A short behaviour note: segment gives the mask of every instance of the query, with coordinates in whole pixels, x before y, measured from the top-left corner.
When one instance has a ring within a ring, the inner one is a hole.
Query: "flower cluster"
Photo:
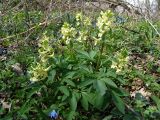
[[[88,36],[88,32],[86,31],[79,31],[79,35],[77,39],[80,43],[81,42],[86,41]]]
[[[77,13],[76,16],[76,25],[79,26],[81,25],[86,26],[86,27],[91,25],[91,19],[88,17],[81,14],[83,13]]]
[[[31,76],[30,80],[32,81],[30,82],[34,82],[45,79],[48,75],[48,71],[50,67],[51,66],[47,66],[47,63],[48,59],[54,56],[53,48],[49,45],[49,38],[45,36],[39,41],[39,51],[38,49],[39,55],[39,60],[34,68],[32,65],[32,69],[29,72]]]
[[[38,49],[40,60],[42,63],[46,63],[46,62],[48,59],[49,58],[54,56],[53,48],[49,45],[50,43],[49,42],[49,38],[46,36],[45,36],[40,40],[38,46],[39,44],[39,51]]]
[[[34,67],[32,67],[32,70],[30,72],[31,76],[30,81],[33,82],[34,82],[45,79],[47,77],[48,73],[47,73],[50,67],[46,68],[45,67],[45,66],[39,63],[36,63],[38,64]]]
[[[87,40],[89,27],[93,24],[91,24],[91,19],[88,17],[81,14],[83,13],[77,13],[76,16],[76,23],[77,27],[81,28],[79,30],[79,37],[76,39],[80,42],[82,42]]]
[[[83,17],[82,13],[77,13],[76,16],[76,25],[79,26],[80,26],[81,23],[83,19]]]
[[[129,60],[129,59],[128,55],[126,58],[122,53],[118,53],[116,56],[116,60],[114,61],[112,61],[112,63],[111,68],[116,69],[116,73],[120,73],[126,66],[127,68],[127,64]]]
[[[101,11],[100,15],[97,20],[97,26],[99,30],[99,32],[98,37],[101,38],[106,31],[108,31],[111,25],[112,21],[113,13],[109,10],[105,12]]]
[[[75,37],[77,33],[75,28],[71,27],[68,23],[65,22],[62,27],[61,29],[62,39],[67,43],[65,44],[69,44],[69,43],[71,40],[72,39]]]

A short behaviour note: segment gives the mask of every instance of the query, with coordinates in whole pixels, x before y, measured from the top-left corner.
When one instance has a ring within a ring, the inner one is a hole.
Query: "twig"
[[[121,26],[122,28],[128,31],[138,34],[139,34],[141,33],[135,30],[130,29],[126,27]]]
[[[160,34],[153,24],[152,25],[151,21],[148,21],[150,20],[145,17],[145,19],[152,27],[156,32],[160,38]]]

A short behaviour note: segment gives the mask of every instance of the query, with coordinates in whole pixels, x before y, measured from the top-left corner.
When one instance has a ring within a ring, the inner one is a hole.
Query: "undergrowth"
[[[160,95],[159,91],[160,87],[160,58],[159,37],[155,30],[148,22],[143,19],[133,23],[127,18],[118,16],[109,11],[102,12],[94,19],[82,13],[64,14],[62,17],[43,25],[39,24],[44,19],[44,13],[35,11],[26,12],[11,13],[3,17],[0,26],[0,35],[2,38],[0,45],[0,100],[1,105],[0,110],[0,120],[10,120],[35,119],[80,120],[158,120],[160,117]],[[23,34],[17,34],[26,31],[34,26],[34,29]],[[154,24],[160,27],[158,22]],[[50,16],[55,17],[57,13]]]

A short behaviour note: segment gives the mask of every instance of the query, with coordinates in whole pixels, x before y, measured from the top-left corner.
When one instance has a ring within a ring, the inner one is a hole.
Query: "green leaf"
[[[13,120],[13,117],[11,116],[6,116],[3,118],[0,119],[2,120]],[[27,120],[27,117],[26,118]]]
[[[32,100],[28,99],[23,105],[18,112],[20,115],[24,115],[24,114],[29,112],[33,103],[34,103],[34,100]]]
[[[110,104],[112,100],[112,96],[111,95],[110,90],[107,90],[105,95],[103,96],[104,102],[103,103],[102,110],[106,110],[107,108]]]
[[[46,117],[46,115],[44,111],[42,111],[44,110],[39,107],[41,106],[35,105],[35,107],[38,113],[41,117],[41,118],[45,119]]]
[[[89,103],[93,105],[95,105],[96,94],[94,93],[88,93],[86,96],[88,100]]]
[[[100,95],[102,94],[97,93],[94,100],[94,105],[97,109],[101,110],[103,106],[104,100],[104,96]]]
[[[108,85],[112,87],[118,88],[117,87],[117,86],[111,79],[107,78],[103,78],[102,80]]]
[[[70,111],[67,117],[67,120],[75,120],[76,112],[74,111]]]
[[[69,97],[65,95],[63,95],[61,100],[64,101]]]
[[[79,85],[80,88],[85,87],[91,84],[93,84],[94,80],[91,80],[90,79],[82,81]]]
[[[81,69],[83,73],[88,74],[93,73],[93,71],[91,67],[89,66],[81,66],[80,69]]]
[[[79,52],[79,56],[80,58],[89,59],[90,61],[90,57],[89,54],[85,51],[83,51],[77,50],[78,54]]]
[[[96,84],[96,89],[99,91],[102,96],[106,93],[107,88],[104,81],[100,80],[97,80],[97,84],[96,82],[97,86]]]
[[[81,93],[74,91],[73,93],[75,96],[77,101],[79,101],[81,97]]]
[[[129,96],[129,94],[125,89],[119,88],[112,88],[113,91],[119,96]]]
[[[93,51],[90,51],[89,55],[92,60],[93,60],[95,56],[97,53],[98,52],[91,50]]]
[[[112,115],[108,115],[110,116],[106,116],[105,118],[102,119],[105,120],[111,120],[112,119]]]
[[[74,71],[72,72],[68,72],[65,78],[69,79],[70,77],[70,79],[74,77],[73,76],[77,73]]]
[[[77,107],[77,102],[76,97],[72,92],[72,98],[70,100],[70,106],[72,111],[76,111]]]
[[[30,89],[30,91],[27,95],[27,97],[28,99],[32,97],[32,95],[36,94],[38,90],[39,92],[41,88],[42,87],[37,86],[39,87],[33,87],[31,91]]]
[[[65,79],[64,82],[65,82],[69,85],[73,87],[76,87],[75,83],[69,79]]]
[[[125,85],[126,81],[126,80],[119,77],[115,80],[117,80],[121,83]]]
[[[44,113],[47,114],[53,110],[57,109],[59,105],[57,104],[53,104],[51,105],[50,106],[50,107],[46,109],[43,110]]]
[[[160,99],[159,98],[155,96],[151,96],[152,99],[156,104],[159,110],[160,110]]]
[[[158,73],[160,73],[160,66],[157,70]]]
[[[130,114],[126,114],[123,118],[123,120],[140,120],[142,119],[137,116]]]
[[[83,108],[87,111],[88,111],[88,100],[86,94],[87,93],[82,93],[82,97],[81,102]]]
[[[49,74],[50,76],[51,74],[52,78],[53,80],[56,74],[56,70],[54,69],[50,71]]]
[[[112,95],[113,101],[116,106],[121,113],[125,114],[125,105],[123,101],[116,93],[112,91]]]
[[[71,95],[70,94],[68,88],[66,86],[63,86],[59,87],[59,90],[67,96]]]
[[[92,51],[89,52],[89,53],[85,51],[76,51],[80,54],[78,56],[81,58],[88,60],[93,61],[95,56],[96,56],[97,52],[92,50]]]
[[[109,69],[106,75],[107,77],[111,77],[116,78],[117,77],[116,73],[110,70]]]
[[[53,70],[49,72],[49,74],[47,82],[49,84],[55,82],[53,81],[54,79],[56,74],[56,70]]]

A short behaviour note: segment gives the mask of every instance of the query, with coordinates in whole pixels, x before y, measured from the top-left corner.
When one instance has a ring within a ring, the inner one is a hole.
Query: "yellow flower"
[[[49,58],[54,56],[54,52],[52,47],[50,46],[49,42],[49,38],[45,36],[39,41],[39,51],[38,49],[39,57],[39,61],[37,61],[37,63],[35,67],[32,67],[32,68],[29,72],[31,76],[31,79],[29,79],[33,82],[34,82],[45,79],[48,75],[48,71],[50,67],[51,66],[47,67],[48,66],[47,62]]]
[[[112,17],[113,15],[111,11],[107,11],[105,12],[101,11],[100,15],[97,20],[97,26],[99,30],[99,32],[98,37],[101,38],[106,31],[108,31],[112,23]]]
[[[116,73],[120,73],[121,71],[120,67],[119,69],[118,67],[116,70]]]
[[[89,17],[82,15],[82,12],[78,13],[76,15],[76,22],[77,26],[81,25],[81,24],[85,26],[86,27],[91,25],[91,19]]]
[[[117,63],[113,61],[112,62],[111,68],[117,68]]]
[[[39,80],[35,77],[33,77],[29,79],[31,80],[29,81],[33,82],[37,82]]]
[[[88,35],[86,34],[88,34],[87,31],[80,31],[79,36],[77,39],[79,42],[83,42],[83,41],[87,40]]]
[[[84,20],[84,26],[91,26],[91,19],[89,17],[85,17]]]
[[[94,45],[97,45],[99,43],[100,39],[95,37],[93,37],[94,42],[95,40]]]
[[[82,21],[82,15],[83,17],[82,12],[80,12],[76,14],[76,21]]]
[[[76,21],[77,26],[79,26],[81,21],[82,21],[83,17],[82,13],[80,12],[81,13],[77,13],[76,16],[76,20],[77,22]]]
[[[129,60],[129,57],[127,56],[125,56],[121,53],[123,52],[120,52],[115,55],[116,59],[115,61],[112,61],[111,69],[112,68],[116,70],[116,73],[120,73],[123,69],[125,69],[126,66],[127,68],[127,64]]]
[[[68,23],[65,22],[62,27],[61,30],[61,32],[62,36],[63,34],[62,39],[65,40],[66,44],[68,44],[72,38],[73,39],[76,35],[77,33],[75,28],[71,27]]]

